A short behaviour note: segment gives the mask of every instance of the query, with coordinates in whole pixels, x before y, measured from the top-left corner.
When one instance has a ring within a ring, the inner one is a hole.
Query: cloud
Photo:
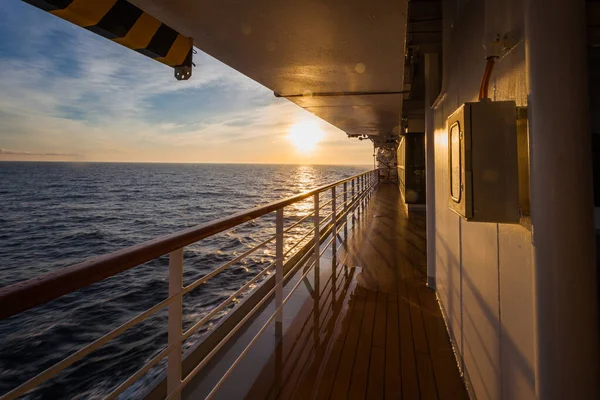
[[[54,157],[67,157],[71,158],[73,157],[78,158],[83,156],[81,154],[69,153],[39,153],[19,151],[9,150],[0,148],[0,155],[24,156],[40,156],[47,157],[45,156]]]
[[[253,157],[264,162],[279,157],[285,160],[290,149],[284,138],[287,130],[294,121],[317,118],[286,100],[275,98],[271,91],[200,51],[195,57],[196,68],[190,81],[176,81],[171,68],[21,2],[3,2],[0,6],[0,146],[11,149],[25,149],[21,154],[54,157],[77,155],[88,160],[119,161],[234,161]],[[328,136],[345,139],[343,132],[320,121]]]

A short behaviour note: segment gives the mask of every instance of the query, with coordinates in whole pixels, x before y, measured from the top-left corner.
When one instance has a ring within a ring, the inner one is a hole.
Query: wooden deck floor
[[[375,194],[368,208],[357,223],[357,228],[348,243],[344,255],[332,260],[333,266],[329,279],[320,287],[316,285],[313,297],[306,302],[255,383],[247,398],[375,399],[379,398],[414,399],[462,399],[468,397],[457,367],[441,314],[433,292],[425,287],[425,215],[407,214],[401,205],[397,187],[383,184]]]

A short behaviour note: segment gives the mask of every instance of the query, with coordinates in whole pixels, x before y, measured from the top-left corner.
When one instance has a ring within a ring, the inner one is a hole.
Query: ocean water
[[[74,163],[0,162],[0,288],[100,255],[253,207],[290,196],[368,170],[369,166],[301,166],[277,165]],[[165,256],[21,314],[0,322],[0,395],[6,392],[167,297],[168,289],[168,257]],[[75,364],[31,393],[28,398],[101,398],[165,347],[167,339],[167,315],[163,310]],[[184,253],[184,284],[188,284],[274,234],[274,218],[271,214],[187,247]],[[184,297],[184,331],[273,261],[274,247],[267,246]],[[306,215],[312,204],[310,200],[285,209],[286,225]],[[211,326],[226,314],[227,309],[215,317],[206,327],[187,341],[183,347],[193,346]],[[157,368],[121,397],[133,398],[141,386],[159,372]],[[288,247],[310,227],[306,224],[301,224],[287,236]]]

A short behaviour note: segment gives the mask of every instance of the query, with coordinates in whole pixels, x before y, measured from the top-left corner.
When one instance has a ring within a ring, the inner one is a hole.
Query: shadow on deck
[[[424,270],[426,266],[425,214],[405,213],[396,185],[380,185],[365,213],[359,218],[347,243],[341,245],[337,256],[331,257],[328,276],[321,275],[313,283],[312,294],[303,304],[260,372],[246,397],[250,399],[267,398],[293,398],[342,399],[349,398],[460,399],[468,397],[456,363],[441,313],[433,292],[426,288]]]

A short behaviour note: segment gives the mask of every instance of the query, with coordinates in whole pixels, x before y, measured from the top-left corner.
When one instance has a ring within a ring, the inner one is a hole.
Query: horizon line
[[[298,165],[321,166],[372,166],[369,164],[361,164],[345,163],[333,164],[311,163],[281,163],[259,162],[187,162],[165,161],[98,161],[52,160],[4,160],[0,159],[0,162],[13,163],[13,162],[30,163],[59,163],[82,164],[194,164],[227,165]]]

